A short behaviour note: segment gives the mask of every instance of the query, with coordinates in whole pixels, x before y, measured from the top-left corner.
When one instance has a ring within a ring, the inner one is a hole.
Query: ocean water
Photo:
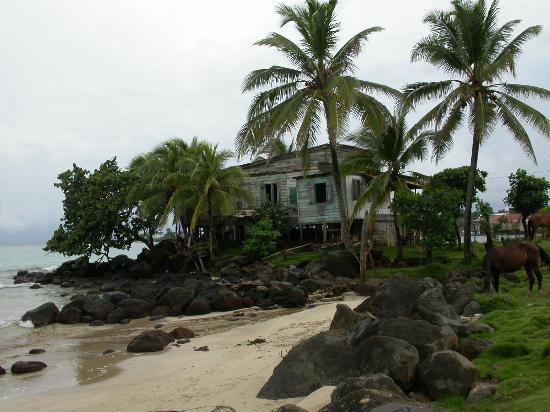
[[[26,324],[20,321],[21,316],[27,311],[47,302],[53,302],[60,306],[68,302],[70,295],[77,292],[70,288],[63,288],[53,285],[46,285],[39,289],[29,289],[30,284],[22,284],[14,285],[13,276],[20,270],[36,271],[41,270],[53,270],[65,261],[70,259],[60,254],[43,252],[41,244],[30,244],[28,245],[0,245],[0,351],[7,342],[15,337],[23,336],[32,330],[32,325]],[[119,251],[124,254],[134,258],[142,249],[143,245],[137,244],[128,251]],[[62,297],[65,292],[69,296]],[[113,257],[119,253],[112,253]]]

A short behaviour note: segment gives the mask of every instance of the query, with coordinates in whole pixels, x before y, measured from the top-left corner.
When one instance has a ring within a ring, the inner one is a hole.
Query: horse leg
[[[540,271],[538,268],[534,270],[535,275],[536,275],[538,286],[538,290],[542,295],[542,276]]]
[[[499,294],[499,281],[500,273],[498,272],[494,272],[492,273],[493,277],[493,280],[495,293]]]
[[[533,273],[532,268],[528,267],[530,268],[525,268],[529,281],[529,289],[528,294],[529,298],[531,296],[534,283],[534,277]]]

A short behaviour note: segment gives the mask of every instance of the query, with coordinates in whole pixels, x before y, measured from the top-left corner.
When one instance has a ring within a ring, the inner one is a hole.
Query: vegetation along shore
[[[506,164],[509,189],[501,196],[509,209],[498,213],[482,198],[492,174],[477,167],[485,142],[504,132],[512,136],[518,150],[535,162],[546,154],[534,151],[531,133],[550,138],[548,117],[530,102],[550,100],[550,90],[516,82],[518,60],[526,44],[541,34],[542,26],[520,26],[520,20],[499,22],[499,1],[455,0],[425,14],[425,35],[416,42],[410,56],[411,63],[423,62],[439,70],[441,77],[392,86],[356,77],[358,56],[383,28],[375,25],[343,40],[337,0],[307,0],[275,7],[283,30],[292,29],[292,37],[274,31],[255,44],[275,50],[282,58],[243,77],[242,93],[254,93],[232,152],[206,140],[173,138],[134,157],[126,168],[113,156],[91,171],[74,163],[54,184],[63,196],[63,218],[43,250],[69,258],[53,270],[18,270],[12,286],[64,289],[63,300],[45,302],[21,314],[21,324],[34,327],[32,333],[0,343],[0,406],[3,411],[105,410],[242,412],[467,411],[546,411],[550,402],[550,296],[546,291],[550,265],[550,180]],[[467,130],[471,145],[471,161],[467,165],[439,170],[431,176],[413,170],[420,161],[439,161],[450,154],[461,130]],[[143,246],[135,258],[117,252]]]

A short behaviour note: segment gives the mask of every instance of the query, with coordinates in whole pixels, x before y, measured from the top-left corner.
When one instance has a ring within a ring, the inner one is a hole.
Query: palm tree
[[[512,38],[515,26],[519,24],[520,20],[512,20],[501,26],[497,26],[498,2],[494,0],[488,8],[484,0],[471,1],[454,0],[450,11],[432,11],[423,21],[431,27],[431,34],[415,44],[411,57],[411,61],[425,61],[441,69],[453,78],[443,81],[414,83],[405,87],[405,93],[412,104],[438,99],[442,100],[422,118],[418,126],[434,125],[437,132],[433,140],[434,156],[437,161],[451,148],[453,135],[466,121],[473,136],[471,158],[465,202],[464,260],[470,261],[473,254],[471,242],[471,213],[475,179],[480,145],[488,138],[498,123],[504,125],[524,151],[536,162],[535,154],[528,134],[523,125],[522,121],[546,136],[550,136],[550,125],[546,116],[524,102],[521,98],[536,97],[546,100],[550,98],[550,92],[542,88],[528,85],[507,83],[502,80],[508,74],[515,76],[516,61],[525,42],[541,33],[541,26],[531,26]]]
[[[421,132],[418,127],[407,128],[406,119],[408,109],[404,106],[400,106],[394,115],[387,113],[388,120],[386,127],[380,128],[378,124],[367,124],[357,133],[348,138],[363,150],[349,155],[343,163],[342,170],[345,175],[356,174],[366,175],[372,177],[366,188],[356,202],[353,213],[355,217],[370,201],[370,206],[364,217],[361,238],[361,278],[365,280],[369,232],[374,222],[375,217],[380,207],[389,201],[391,193],[407,187],[407,180],[404,174],[409,166],[416,160],[422,161],[427,155],[428,140],[433,133],[426,131]],[[393,219],[396,236],[397,260],[403,259],[403,255],[400,232],[396,213],[394,211]]]
[[[293,140],[287,145],[283,139],[278,138],[268,140],[264,145],[257,149],[256,154],[256,159],[264,158],[262,156],[266,156],[268,160],[275,156],[291,153],[295,151],[294,142]]]
[[[201,216],[207,215],[208,227],[209,255],[213,257],[214,223],[214,213],[228,214],[233,211],[236,199],[240,199],[250,202],[251,197],[248,191],[242,187],[245,177],[244,172],[238,167],[226,167],[227,162],[233,157],[232,151],[224,150],[218,150],[218,146],[207,143],[201,143],[192,151],[192,160],[195,165],[188,177],[189,186],[197,195],[190,225],[190,234],[192,235]]]
[[[351,115],[357,115],[363,119],[370,116],[381,116],[381,104],[367,93],[374,91],[394,95],[399,93],[386,86],[357,79],[353,75],[355,70],[354,59],[361,52],[363,44],[371,33],[381,31],[381,27],[372,27],[360,32],[347,41],[340,49],[336,50],[340,23],[336,20],[335,11],[337,0],[322,2],[318,0],[307,0],[303,6],[278,6],[276,10],[282,19],[281,27],[290,23],[297,29],[300,38],[298,44],[278,33],[272,33],[255,44],[275,48],[289,60],[293,67],[275,65],[268,68],[253,71],[246,78],[243,85],[243,92],[264,89],[255,96],[250,106],[246,122],[237,135],[236,143],[239,156],[249,152],[254,153],[267,142],[273,139],[279,139],[296,128],[295,143],[301,154],[304,173],[309,167],[308,150],[316,141],[324,118],[331,150],[332,172],[336,190],[340,214],[342,240],[348,249],[351,245],[348,224],[348,215],[343,196],[337,153],[337,141],[344,136]]]
[[[192,210],[191,198],[193,197],[188,180],[193,164],[190,160],[190,155],[199,144],[197,138],[193,139],[190,145],[181,139],[175,138],[162,143],[150,152],[140,155],[133,159],[130,165],[130,169],[137,176],[138,182],[131,191],[132,197],[142,200],[142,210],[146,213],[160,216],[160,224],[165,225],[170,215],[172,215],[178,231],[185,234]]]

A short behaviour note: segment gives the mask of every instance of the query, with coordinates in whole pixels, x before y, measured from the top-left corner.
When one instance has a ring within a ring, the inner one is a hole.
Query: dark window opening
[[[265,187],[265,200],[266,202],[275,203],[278,201],[278,191],[277,184],[266,184]]]
[[[315,199],[316,203],[323,203],[327,201],[327,187],[326,183],[319,183],[315,184]]]
[[[297,205],[297,188],[295,187],[290,187],[289,190],[289,204],[293,205]]]

